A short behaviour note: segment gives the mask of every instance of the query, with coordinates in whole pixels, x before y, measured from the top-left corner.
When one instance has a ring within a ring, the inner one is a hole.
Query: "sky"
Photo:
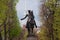
[[[35,18],[35,19],[37,26],[41,26],[42,22],[41,24],[39,17],[39,12],[40,8],[39,10],[40,4],[41,6],[40,0],[19,0],[19,1],[16,6],[17,14],[17,15],[19,19],[19,23],[20,21],[21,26],[25,24],[26,24],[27,18],[24,20],[20,20],[21,18],[25,17],[26,14],[28,14],[27,10],[33,10],[33,11]]]

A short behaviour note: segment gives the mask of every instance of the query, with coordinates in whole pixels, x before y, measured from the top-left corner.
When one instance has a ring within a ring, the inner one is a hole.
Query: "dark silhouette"
[[[28,30],[28,35],[30,35],[30,32],[33,33],[33,29],[35,25],[36,29],[37,27],[36,23],[34,19],[33,11],[29,10],[28,11],[29,14],[26,14],[26,16],[20,20],[24,20],[27,16],[28,17],[27,24],[26,22],[26,27]],[[32,30],[32,32],[30,31]],[[30,30],[30,29],[31,29],[31,30]]]
[[[2,40],[1,31],[0,33],[0,40]]]

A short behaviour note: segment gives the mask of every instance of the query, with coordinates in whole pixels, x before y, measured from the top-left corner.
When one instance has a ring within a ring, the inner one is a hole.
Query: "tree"
[[[3,27],[0,29],[2,29],[1,33],[3,33],[0,35],[4,35],[3,38],[4,36],[4,40],[13,40],[11,39],[19,35],[20,35],[21,30],[18,18],[17,17],[16,11],[15,8],[17,0],[0,0],[0,24],[4,24],[0,27]]]

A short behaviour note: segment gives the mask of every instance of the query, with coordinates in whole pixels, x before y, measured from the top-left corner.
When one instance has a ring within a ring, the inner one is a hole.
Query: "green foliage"
[[[53,33],[52,33],[54,37],[54,40],[60,40],[60,6],[57,6],[56,3],[58,0],[47,0],[47,2],[45,4],[46,7],[48,7],[51,11],[54,11],[54,14],[52,14],[53,15],[53,18],[54,20],[51,21],[52,24],[54,25],[52,27],[53,27]],[[40,37],[42,35],[42,40],[47,40],[47,39],[49,40],[53,40],[50,38],[50,39],[48,39],[50,34],[48,34],[49,32],[47,30],[42,28],[42,31],[40,32]],[[50,29],[52,28],[50,27]],[[46,30],[47,32],[45,32]],[[44,34],[45,36],[43,36]],[[46,34],[47,34],[47,37]],[[41,33],[41,32],[43,32]],[[50,16],[51,17],[51,16]],[[48,27],[49,27],[49,26]],[[51,30],[52,31],[52,30]],[[46,38],[46,39],[45,39]]]
[[[56,40],[57,37],[58,39],[57,40],[59,39],[60,40],[60,6],[55,5],[57,1],[58,0],[52,0],[46,3],[46,4],[51,10],[55,12],[54,15],[54,20],[52,21],[54,21],[53,25],[54,31],[54,40]]]
[[[55,37],[56,37],[60,40],[60,7],[57,7],[57,8],[54,15],[54,21],[53,26],[55,30],[56,31],[54,31],[56,36]],[[56,33],[57,33],[57,34],[56,35]],[[57,38],[55,38],[55,39],[56,39]]]
[[[7,16],[6,22],[5,20],[6,24],[6,28],[7,32],[6,30],[7,34],[9,33],[7,31],[10,30],[10,38],[13,38],[20,35],[21,31],[21,29],[19,21],[17,17],[16,9],[15,8],[17,1],[18,0],[0,0],[0,25],[4,22],[4,21]],[[0,26],[3,28],[1,29],[4,30],[4,26]],[[8,26],[9,27],[11,28],[9,30]],[[2,31],[3,33],[4,36],[4,31]],[[10,20],[11,22],[7,22]],[[8,18],[9,20],[7,20]],[[11,5],[12,5],[12,6],[11,7]],[[3,25],[4,25],[4,24],[3,23]],[[11,25],[9,25],[9,24],[10,24]]]
[[[21,31],[20,27],[16,26],[18,27],[15,27],[10,30],[10,34],[11,36],[9,37],[13,38],[19,36],[19,35],[21,32]]]

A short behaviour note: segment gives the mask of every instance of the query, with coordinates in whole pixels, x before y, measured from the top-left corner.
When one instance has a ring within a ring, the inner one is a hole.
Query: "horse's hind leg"
[[[33,32],[33,28],[31,28],[32,30],[32,34]]]

